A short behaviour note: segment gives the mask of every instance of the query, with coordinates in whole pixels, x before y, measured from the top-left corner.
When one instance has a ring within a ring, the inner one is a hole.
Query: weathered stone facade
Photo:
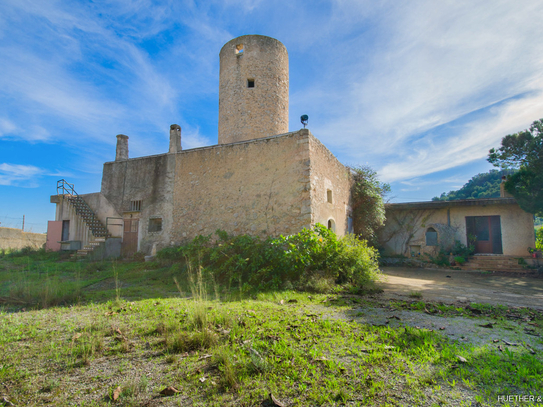
[[[193,150],[177,155],[176,176],[174,191],[175,207],[173,213],[174,218],[172,239],[178,241],[200,234],[209,234],[220,228],[235,234],[273,235],[294,233],[311,225],[311,216],[308,210],[304,214],[304,208],[310,207],[310,193],[308,188],[310,161],[308,144],[309,132],[303,130],[279,136]]]
[[[136,219],[139,224],[137,232],[137,250],[147,254],[172,244],[180,244],[199,235],[213,234],[219,228],[231,234],[271,235],[292,234],[320,223],[326,225],[332,220],[332,227],[339,236],[348,232],[350,173],[306,128],[293,133],[235,143],[192,149],[159,155],[108,162],[104,164],[101,193],[81,195],[90,207],[108,227],[111,236],[123,236],[122,225],[131,222]],[[57,221],[71,220],[69,239],[82,241],[83,246],[92,240],[91,233],[63,196],[54,196],[52,201],[57,203]],[[160,220],[161,230],[152,230],[154,220]]]
[[[443,247],[447,252],[456,239],[464,245],[468,245],[467,217],[478,217],[482,219],[490,217],[499,217],[499,230],[501,238],[501,254],[513,256],[527,256],[527,247],[534,247],[535,243],[533,228],[533,215],[522,210],[513,198],[493,198],[487,199],[390,204],[386,205],[386,225],[379,233],[380,240],[385,250],[385,254],[399,254],[408,256],[426,253],[434,255]],[[437,245],[428,245],[426,233],[431,227],[437,234]]]
[[[313,225],[319,223],[332,229],[340,236],[344,235],[347,231],[352,232],[352,221],[350,204],[352,179],[349,169],[338,161],[334,155],[316,138],[312,137],[309,140],[309,146],[311,162],[311,179],[309,187],[311,195],[310,202],[311,206],[310,211],[312,216],[311,223]]]
[[[219,144],[224,144],[287,133],[289,125],[289,75],[288,54],[284,45],[276,39],[259,35],[246,35],[234,39],[225,44],[220,52],[219,122],[218,139]]]
[[[291,234],[313,226],[318,222],[326,225],[329,219],[333,219],[336,232],[342,236],[347,230],[347,211],[350,183],[349,172],[306,128],[292,133],[242,142],[193,149],[166,154],[105,163],[104,168],[101,193],[124,220],[139,218],[138,250],[148,254],[155,245],[157,249],[173,244],[179,244],[200,234],[207,235],[221,229],[233,234],[270,235]],[[149,232],[149,221],[154,218],[162,219],[162,231]],[[326,202],[327,188],[333,190],[333,203]],[[141,202],[138,212],[131,210],[130,203]]]
[[[169,244],[173,221],[173,191],[176,172],[176,154],[166,154],[158,155],[104,163],[101,194],[109,201],[117,213],[117,217],[123,218],[123,222],[130,220],[138,220],[138,250],[146,253],[150,253],[155,242],[158,246],[163,247]],[[156,232],[150,231],[149,226],[151,219],[160,219],[161,225],[161,230]]]
[[[288,133],[288,54],[284,45],[275,39],[258,35],[247,35],[231,40],[220,51],[219,123],[218,145],[182,151],[181,142],[181,127],[175,124],[170,126],[170,142],[167,154],[129,159],[128,135],[117,135],[116,160],[104,164],[101,192],[82,196],[112,236],[122,236],[124,253],[140,252],[151,254],[168,245],[179,244],[201,234],[207,235],[221,229],[233,234],[269,235],[292,234],[319,223],[327,225],[341,235],[349,230],[350,173],[307,129]],[[92,233],[63,196],[54,196],[51,201],[57,203],[57,222],[63,221],[63,235],[81,241],[83,246],[92,243]]]
[[[122,252],[129,256],[137,251],[153,255],[158,249],[174,244],[180,244],[201,234],[207,235],[221,229],[231,234],[247,234],[265,236],[290,235],[320,223],[335,231],[340,236],[352,231],[350,200],[352,181],[350,170],[339,162],[326,147],[306,129],[288,133],[289,81],[288,53],[284,45],[275,39],[257,35],[249,35],[230,40],[220,51],[219,122],[218,145],[182,151],[180,125],[170,125],[170,143],[166,154],[129,159],[128,136],[118,134],[115,161],[104,163],[101,192],[81,196],[98,220],[83,220],[73,207],[73,195],[52,196],[51,202],[57,204],[56,220],[52,224],[56,241],[62,236],[63,244],[97,245],[92,233],[106,235],[105,231],[118,242],[122,239]],[[501,225],[500,250],[507,254],[522,254],[534,242],[532,216],[522,211],[511,198],[465,202],[439,202],[388,205],[387,222],[380,235],[387,252],[408,255],[411,251],[436,252],[437,244],[427,244],[428,235],[443,245],[450,246],[456,239],[467,244],[466,218],[485,218],[493,229]]]

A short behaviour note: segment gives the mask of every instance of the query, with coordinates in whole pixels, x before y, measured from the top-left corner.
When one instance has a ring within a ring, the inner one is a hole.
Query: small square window
[[[244,49],[244,48],[243,44],[238,44],[237,46],[236,44],[236,49],[235,51],[236,55],[240,56],[243,55]]]
[[[255,80],[253,79],[248,79],[247,82],[247,87],[250,88],[254,88],[255,86]]]
[[[149,223],[148,232],[158,232],[162,231],[162,218],[151,218],[150,220],[149,218]]]

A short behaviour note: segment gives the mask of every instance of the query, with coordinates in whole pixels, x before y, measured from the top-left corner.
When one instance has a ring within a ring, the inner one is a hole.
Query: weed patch
[[[386,303],[386,319],[377,321],[373,308],[379,294],[361,280],[347,278],[347,285],[337,285],[343,276],[356,275],[357,270],[325,272],[324,263],[348,270],[349,261],[327,256],[327,245],[341,244],[315,234],[285,257],[305,256],[302,247],[319,249],[300,263],[301,277],[276,282],[285,291],[273,290],[270,280],[261,285],[248,276],[255,266],[239,246],[251,247],[256,242],[223,240],[205,242],[178,262],[164,259],[150,267],[147,263],[51,261],[34,256],[1,257],[0,290],[2,299],[10,295],[24,303],[13,302],[0,312],[0,383],[4,384],[1,395],[16,405],[95,406],[129,405],[151,405],[159,400],[166,405],[224,406],[229,405],[272,405],[277,402],[290,406],[323,405],[376,406],[497,405],[497,394],[538,395],[543,368],[542,315],[537,310],[480,304],[453,306],[427,302],[414,293],[412,300]],[[446,335],[447,330],[412,326],[400,317],[404,311],[425,318],[456,319],[486,332],[479,342],[469,342],[460,337]],[[493,337],[498,328],[517,335],[519,330],[533,338],[533,342]],[[72,306],[54,306],[62,292],[74,293]],[[303,284],[327,286],[326,290],[296,291]],[[219,251],[246,261],[240,263],[218,256]],[[279,246],[284,251],[292,242],[285,238]],[[285,276],[292,271],[280,270],[271,276]],[[350,259],[349,249],[338,249]],[[267,288],[256,292],[255,287]]]
[[[264,240],[249,235],[231,236],[223,231],[217,230],[217,240],[212,240],[212,236],[199,236],[186,245],[176,248],[166,248],[158,253],[157,257],[165,262],[178,261],[185,262],[186,274],[193,296],[201,297],[203,293],[202,288],[197,282],[202,281],[216,293],[218,287],[226,287],[228,292],[235,287],[241,296],[248,293],[296,288],[307,291],[322,292],[332,291],[337,284],[350,284],[356,286],[370,285],[379,275],[377,260],[377,252],[363,241],[351,235],[339,238],[331,231],[321,225],[317,225],[314,230],[303,230],[297,234],[289,236],[271,237]]]

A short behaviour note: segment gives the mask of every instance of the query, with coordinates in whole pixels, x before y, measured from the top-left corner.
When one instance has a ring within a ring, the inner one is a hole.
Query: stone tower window
[[[243,44],[238,44],[237,46],[236,44],[236,49],[235,51],[236,55],[240,56],[243,55],[244,49],[244,48]]]
[[[328,221],[327,225],[328,229],[334,232],[335,232],[336,228],[335,222],[331,217]]]
[[[247,82],[247,87],[250,88],[254,88],[255,86],[255,80],[253,79],[248,79]]]
[[[333,203],[333,199],[332,190],[328,189],[327,192],[327,202],[329,203]]]

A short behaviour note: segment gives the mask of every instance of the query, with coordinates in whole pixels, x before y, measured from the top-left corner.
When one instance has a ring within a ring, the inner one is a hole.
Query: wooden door
[[[500,217],[498,216],[472,216],[470,217],[466,217],[466,226],[468,243],[475,236],[475,253],[502,254],[501,226]]]
[[[121,248],[123,257],[131,257],[137,252],[138,246],[138,237],[139,223],[139,219],[124,219],[124,228],[123,239]]]

